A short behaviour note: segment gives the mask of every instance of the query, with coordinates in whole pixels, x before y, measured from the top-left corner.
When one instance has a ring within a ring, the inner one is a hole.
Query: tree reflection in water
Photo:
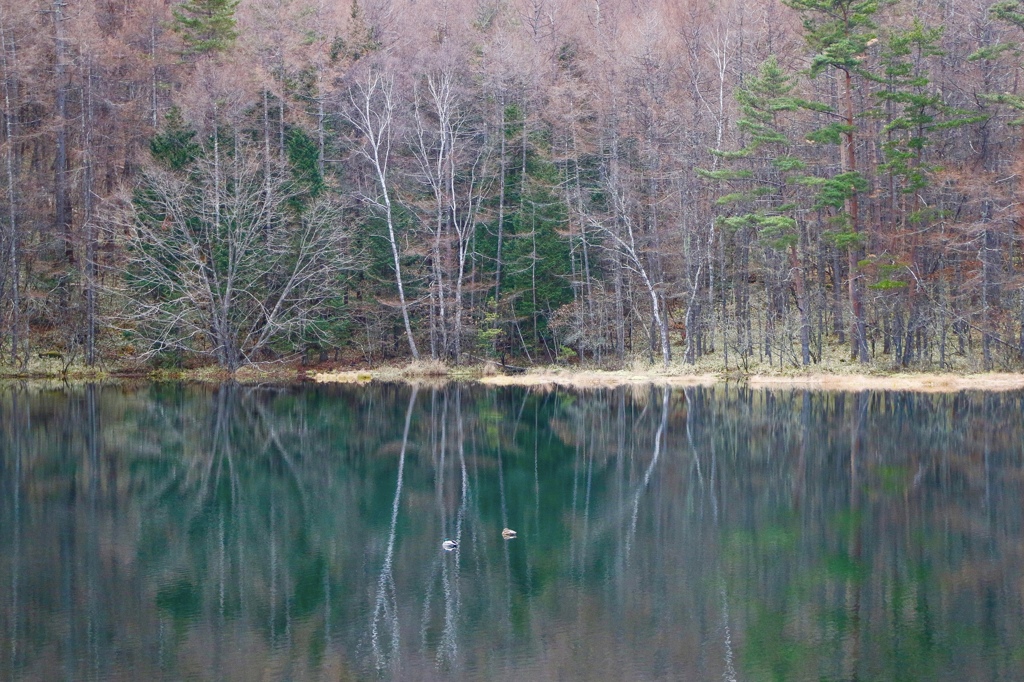
[[[380,643],[379,626],[381,619],[386,618],[391,632],[391,652],[399,651],[400,637],[398,603],[393,574],[393,562],[394,550],[400,506],[407,445],[411,418],[419,387],[414,386],[410,395],[408,409],[406,415],[399,459],[397,479],[386,552],[379,578],[371,628],[373,647],[378,669],[382,670],[387,667],[387,659]]]
[[[552,392],[458,386],[419,389],[393,385],[276,388],[162,385],[3,388],[0,393],[0,678],[7,679],[605,679],[1024,679],[1024,587],[1017,578],[1024,570],[1022,394],[773,393],[733,387]],[[503,526],[520,531],[515,541],[501,539]],[[445,537],[460,542],[453,553],[439,547]]]

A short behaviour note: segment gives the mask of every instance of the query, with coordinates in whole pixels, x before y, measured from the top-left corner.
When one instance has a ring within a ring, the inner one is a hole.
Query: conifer
[[[198,55],[227,51],[238,37],[236,26],[235,12],[240,0],[187,0],[173,10],[174,21],[172,27],[173,31],[179,35],[185,44],[184,55]]]

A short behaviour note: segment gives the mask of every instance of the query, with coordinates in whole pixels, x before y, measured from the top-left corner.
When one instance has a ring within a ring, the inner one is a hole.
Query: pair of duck
[[[517,537],[517,532],[508,528],[503,528],[501,534],[504,540],[509,540]],[[443,549],[447,551],[452,551],[458,547],[458,542],[451,540],[445,540],[442,544]]]

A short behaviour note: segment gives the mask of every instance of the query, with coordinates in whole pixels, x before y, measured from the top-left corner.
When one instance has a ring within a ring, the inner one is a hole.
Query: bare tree
[[[125,305],[117,321],[149,346],[143,356],[172,349],[212,355],[223,368],[233,371],[275,340],[300,336],[324,337],[324,331],[316,322],[353,258],[347,251],[338,206],[320,199],[298,214],[291,205],[298,196],[288,177],[287,169],[245,145],[236,137],[229,149],[199,156],[187,170],[176,172],[153,165],[146,166],[134,201],[111,220],[128,234],[126,283],[120,292]]]
[[[349,92],[350,109],[344,113],[346,118],[362,138],[356,150],[370,165],[376,180],[378,194],[365,199],[384,216],[386,223],[401,311],[410,351],[414,359],[419,359],[419,354],[412,331],[401,266],[401,261],[391,196],[394,190],[389,172],[389,166],[391,158],[396,106],[393,77],[375,70],[367,76],[365,82],[357,82]]]
[[[425,76],[425,94],[418,89],[415,95],[415,148],[421,179],[429,187],[433,201],[433,230],[431,252],[434,302],[437,306],[436,323],[441,332],[441,349],[458,361],[461,351],[464,311],[463,298],[471,246],[486,179],[485,169],[489,151],[482,132],[473,126],[469,111],[456,92],[456,71],[450,65]],[[432,329],[432,355],[437,356],[435,337]]]
[[[618,178],[618,172],[613,170],[609,182],[609,190],[614,208],[615,217],[611,222],[621,226],[609,225],[604,221],[592,218],[591,223],[594,228],[608,238],[607,243],[610,249],[621,256],[619,260],[623,267],[640,278],[651,302],[651,312],[655,326],[658,331],[663,364],[667,368],[671,361],[671,353],[668,332],[667,319],[661,305],[660,287],[661,283],[655,279],[648,261],[647,247],[643,235],[639,234],[628,206],[624,190]],[[612,165],[613,169],[617,164],[613,161]]]

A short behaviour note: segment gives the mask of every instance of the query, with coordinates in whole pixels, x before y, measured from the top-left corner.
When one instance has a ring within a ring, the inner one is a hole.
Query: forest
[[[229,370],[264,361],[369,363],[429,359],[455,364],[497,360],[504,364],[586,363],[611,367],[635,362],[745,370],[867,364],[889,368],[973,370],[1018,369],[1024,364],[1024,238],[1021,222],[1024,0],[465,0],[28,0],[0,5],[0,363],[18,369],[48,357],[66,365],[179,367],[210,363]]]

